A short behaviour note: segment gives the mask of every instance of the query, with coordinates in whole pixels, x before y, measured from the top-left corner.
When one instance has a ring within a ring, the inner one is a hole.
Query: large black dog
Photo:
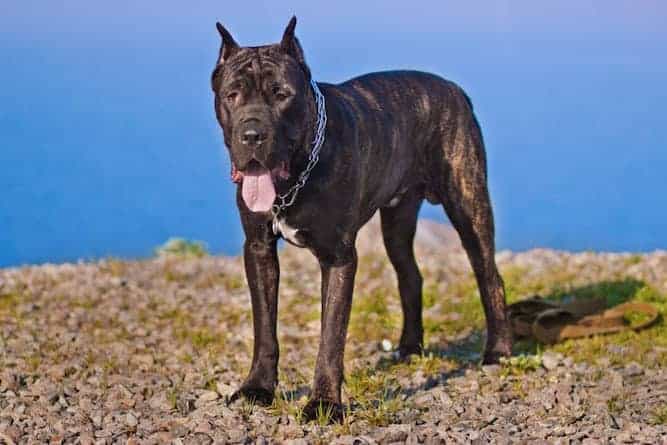
[[[321,336],[312,391],[303,414],[312,419],[322,404],[337,418],[342,417],[341,392],[345,340],[350,313],[357,258],[354,239],[362,226],[380,209],[384,244],[397,274],[404,320],[399,349],[402,356],[421,352],[423,341],[421,290],[422,280],[412,251],[418,212],[422,201],[441,203],[461,238],[475,273],[487,320],[487,337],[483,363],[492,363],[511,353],[511,333],[506,312],[503,284],[494,260],[494,225],[487,185],[485,152],[481,133],[468,98],[457,85],[429,73],[406,71],[372,73],[335,85],[313,82],[300,45],[294,34],[296,19],[292,17],[279,44],[255,47],[240,47],[222,25],[216,24],[223,40],[212,80],[216,114],[231,156],[233,180],[238,183],[237,202],[246,238],[244,249],[245,267],[251,295],[254,327],[254,350],[251,371],[233,399],[242,396],[264,404],[272,401],[276,385],[279,351],[276,328],[279,276],[277,241],[280,237],[312,251],[321,264],[322,294]]]

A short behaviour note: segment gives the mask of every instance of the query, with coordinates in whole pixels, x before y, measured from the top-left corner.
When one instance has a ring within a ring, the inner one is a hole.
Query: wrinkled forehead
[[[271,80],[293,84],[297,83],[299,79],[300,68],[293,58],[282,52],[273,45],[269,46],[253,47],[244,48],[224,63],[222,82],[223,87],[227,86],[241,79],[249,81],[255,84],[261,84],[263,80]]]

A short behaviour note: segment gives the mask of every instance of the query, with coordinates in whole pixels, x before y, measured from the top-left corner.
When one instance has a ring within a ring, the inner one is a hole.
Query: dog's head
[[[299,151],[306,149],[308,128],[312,126],[309,117],[314,115],[314,100],[310,85],[310,72],[306,64],[302,49],[294,33],[297,18],[293,17],[287,26],[280,43],[256,47],[241,47],[221,24],[216,24],[222,40],[218,61],[212,76],[212,86],[215,96],[215,108],[217,119],[223,130],[225,145],[229,148],[232,164],[238,173],[237,180],[243,181],[243,198],[250,211],[268,211],[275,198],[275,185],[280,181],[287,180],[290,175],[290,164]]]

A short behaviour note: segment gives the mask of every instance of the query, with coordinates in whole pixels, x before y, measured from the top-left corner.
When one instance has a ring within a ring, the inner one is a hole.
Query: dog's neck
[[[310,84],[307,93],[307,99],[306,101],[308,109],[306,115],[310,117],[306,129],[302,134],[301,140],[297,142],[290,164],[290,179],[286,188],[287,190],[296,182],[303,171],[307,168],[311,154],[314,148],[314,142],[320,118],[318,111],[317,104],[316,95]],[[324,91],[320,93],[324,96]],[[327,113],[326,106],[324,112]]]

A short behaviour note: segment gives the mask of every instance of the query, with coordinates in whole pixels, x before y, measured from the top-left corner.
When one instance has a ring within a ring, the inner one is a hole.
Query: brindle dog
[[[293,205],[280,212],[284,237],[287,227],[290,241],[311,250],[320,262],[322,303],[321,335],[312,390],[303,414],[312,420],[321,404],[338,419],[342,418],[341,394],[344,349],[357,263],[355,239],[360,228],[379,210],[384,244],[397,275],[404,321],[399,347],[401,357],[421,353],[423,345],[422,308],[422,279],[412,250],[419,208],[424,199],[442,205],[460,237],[474,270],[486,317],[487,335],[483,363],[492,363],[511,353],[512,338],[506,311],[504,289],[494,258],[494,224],[487,185],[486,158],[481,132],[469,99],[459,86],[432,74],[412,71],[392,71],[364,75],[337,85],[317,83],[325,99],[328,122],[319,161]],[[279,276],[277,242],[280,235],[272,230],[272,205],[276,196],[290,189],[307,165],[318,118],[315,92],[310,86],[311,74],[294,31],[297,21],[292,17],[279,44],[241,48],[222,25],[216,24],[223,41],[212,77],[216,114],[231,156],[234,181],[239,183],[237,201],[245,236],[244,258],[253,309],[254,347],[251,371],[231,400],[242,396],[267,405],[274,399],[279,353],[276,328]]]

